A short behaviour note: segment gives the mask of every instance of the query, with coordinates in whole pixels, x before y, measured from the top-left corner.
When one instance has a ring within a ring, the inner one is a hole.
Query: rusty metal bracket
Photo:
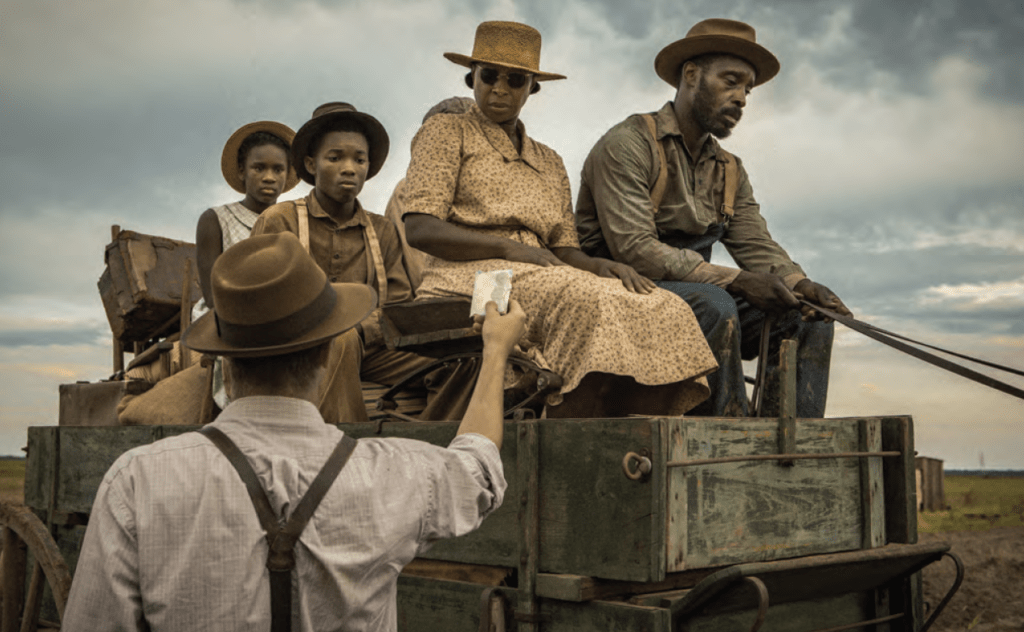
[[[959,589],[965,574],[965,568],[961,559],[955,554],[950,551],[945,551],[941,557],[948,557],[953,561],[956,566],[956,576],[953,585],[934,610],[920,630],[920,632],[926,632],[931,626],[944,609],[955,594]]]
[[[622,468],[626,477],[637,482],[652,472],[652,464],[650,459],[645,455],[639,454],[635,452],[627,452],[622,461]],[[633,469],[633,462],[636,461],[636,470]]]
[[[505,622],[506,602],[502,595],[497,592],[500,588],[491,586],[487,588],[482,592],[480,602],[480,621],[479,632],[505,632]]]
[[[758,596],[758,607],[757,616],[750,632],[757,632],[762,626],[766,618],[769,606],[769,596],[767,588],[763,582],[758,578],[754,576],[744,577],[744,581],[754,586]]]

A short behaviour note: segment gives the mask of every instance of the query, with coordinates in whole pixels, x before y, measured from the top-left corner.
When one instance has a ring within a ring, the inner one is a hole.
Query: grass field
[[[6,501],[23,502],[23,493],[26,461],[17,459],[0,459],[0,500]]]
[[[1011,526],[1024,526],[1024,477],[1010,477],[990,478],[982,476],[945,476],[944,481],[945,500],[949,510],[940,512],[925,512],[919,514],[919,531],[923,533],[988,530],[994,527]]]

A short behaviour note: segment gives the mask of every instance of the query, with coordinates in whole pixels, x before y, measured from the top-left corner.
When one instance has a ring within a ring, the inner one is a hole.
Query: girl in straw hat
[[[519,116],[530,95],[537,92],[541,82],[565,77],[539,69],[541,36],[533,27],[511,22],[485,22],[478,27],[472,56],[445,53],[449,61],[471,68],[465,82],[473,89],[475,105],[465,114],[439,114],[426,121],[412,142],[412,160],[400,196],[409,244],[429,254],[418,294],[426,296],[470,295],[477,270],[513,269],[513,293],[528,315],[527,332],[520,345],[534,361],[564,377],[561,392],[548,399],[548,416],[594,416],[631,414],[681,414],[708,396],[704,375],[717,367],[689,306],[623,264],[584,255],[579,249],[572,210],[569,182],[562,160],[553,150],[529,137]]]
[[[214,262],[227,248],[249,236],[255,222],[263,211],[276,203],[279,196],[296,185],[299,179],[290,159],[290,148],[295,132],[286,125],[271,121],[260,121],[245,125],[234,132],[225,143],[221,158],[221,172],[229,185],[245,197],[240,201],[208,209],[200,216],[196,231],[197,259],[201,289],[206,307],[213,307],[210,289],[210,272]]]

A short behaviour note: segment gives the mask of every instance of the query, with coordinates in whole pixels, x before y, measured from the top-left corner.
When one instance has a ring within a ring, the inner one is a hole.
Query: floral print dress
[[[477,270],[513,269],[512,294],[527,314],[527,330],[519,346],[537,364],[563,376],[562,394],[573,391],[587,373],[598,372],[632,377],[638,384],[652,386],[680,383],[670,414],[682,414],[707,397],[708,390],[704,376],[718,367],[688,304],[661,288],[648,295],[629,292],[618,278],[605,278],[568,266],[545,267],[500,259],[453,261],[428,256],[417,297],[470,296]],[[412,142],[412,156],[405,183],[398,194],[405,214],[428,214],[470,230],[506,238],[539,248],[579,247],[572,210],[569,181],[562,159],[550,148],[529,138],[519,122],[522,151],[518,152],[502,128],[490,120],[475,105],[468,113],[434,115],[423,125]],[[560,396],[548,402],[560,403]]]

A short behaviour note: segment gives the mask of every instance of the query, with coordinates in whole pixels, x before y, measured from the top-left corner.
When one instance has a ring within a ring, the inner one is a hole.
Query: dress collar
[[[494,149],[502,155],[506,162],[521,160],[539,172],[544,170],[540,152],[535,141],[527,135],[524,124],[521,119],[517,121],[517,127],[522,143],[522,152],[517,152],[511,140],[502,127],[490,119],[480,110],[479,106],[474,103],[468,112],[469,115],[475,118],[482,132]]]

